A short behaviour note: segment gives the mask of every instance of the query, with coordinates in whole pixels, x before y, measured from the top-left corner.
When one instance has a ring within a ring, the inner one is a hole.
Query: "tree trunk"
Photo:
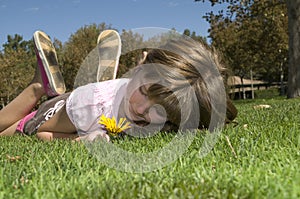
[[[253,78],[253,72],[251,68],[250,73],[250,75],[251,79],[250,77],[251,81],[251,98],[254,99],[254,91]]]
[[[300,97],[300,36],[299,38],[300,30],[300,0],[287,0],[288,16],[289,42],[289,63],[288,84],[288,88],[287,97],[290,98]]]
[[[242,93],[242,99],[246,99],[246,95],[244,86],[243,77],[242,76],[240,77],[241,81]]]
[[[285,95],[284,80],[284,74],[283,67],[283,63],[282,61],[280,68],[280,96],[284,96]]]

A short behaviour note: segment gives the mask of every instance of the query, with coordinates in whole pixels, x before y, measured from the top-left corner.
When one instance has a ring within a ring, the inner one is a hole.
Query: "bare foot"
[[[34,83],[41,83],[39,84],[43,85],[43,81],[42,81],[40,69],[38,65],[37,64],[34,76],[32,80],[31,79],[31,84]]]
[[[43,84],[39,82],[32,82],[31,85],[31,87],[32,85],[34,90],[35,96],[40,98],[42,96],[46,94],[45,90],[44,89]]]

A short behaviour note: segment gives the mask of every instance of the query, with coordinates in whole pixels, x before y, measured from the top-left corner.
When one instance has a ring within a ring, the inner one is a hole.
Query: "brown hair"
[[[197,124],[199,129],[209,128],[210,123],[213,110],[218,112],[217,108],[212,103],[212,94],[216,99],[225,97],[226,109],[224,118],[226,123],[232,121],[237,115],[237,110],[227,95],[222,97],[220,90],[224,90],[226,69],[222,64],[218,52],[214,49],[203,43],[194,41],[190,39],[175,40],[158,49],[151,49],[141,64],[152,64],[156,69],[158,75],[165,82],[162,84],[154,84],[148,89],[148,97],[164,107],[169,121],[165,129],[170,130],[178,130],[180,124],[185,123],[185,127],[189,128],[194,119],[198,118]],[[199,116],[193,115],[199,111]],[[189,107],[184,105],[189,103]],[[223,84],[217,83],[221,81]],[[184,112],[180,109],[184,108]]]

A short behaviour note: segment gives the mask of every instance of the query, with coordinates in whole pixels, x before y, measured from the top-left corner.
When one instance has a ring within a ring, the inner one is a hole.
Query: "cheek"
[[[131,103],[135,103],[139,101],[139,97],[137,91],[133,91],[135,92],[132,92],[130,96],[128,96],[129,98],[129,102]]]

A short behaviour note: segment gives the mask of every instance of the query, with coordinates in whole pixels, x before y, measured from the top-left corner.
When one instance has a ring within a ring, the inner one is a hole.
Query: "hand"
[[[74,141],[88,141],[92,142],[93,141],[97,141],[99,139],[103,139],[108,142],[110,142],[110,139],[109,134],[108,136],[105,132],[93,131],[95,132],[91,132],[86,135],[77,137]]]

